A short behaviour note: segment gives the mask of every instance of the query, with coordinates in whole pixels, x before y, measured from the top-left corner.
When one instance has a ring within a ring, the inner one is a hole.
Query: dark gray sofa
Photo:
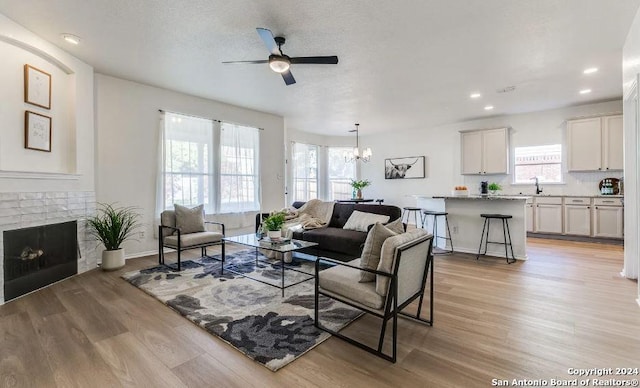
[[[363,212],[385,215],[390,216],[389,223],[401,217],[401,210],[398,206],[370,204],[335,203],[330,222],[327,227],[323,228],[302,231],[293,233],[293,238],[306,241],[319,243],[319,254],[318,255],[344,261],[349,261],[360,256],[368,233],[342,229],[351,214],[356,210]],[[302,252],[314,255],[318,252],[317,248],[313,248]],[[294,202],[292,206],[299,209],[305,202]]]

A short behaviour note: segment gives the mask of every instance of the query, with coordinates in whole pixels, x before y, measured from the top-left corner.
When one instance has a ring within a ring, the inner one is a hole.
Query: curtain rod
[[[225,121],[222,121],[217,119],[199,116],[170,111],[165,110],[161,109],[158,109],[159,112],[164,113],[168,113],[177,114],[190,117],[209,120],[220,123],[226,123],[230,124],[243,126],[247,126],[246,124],[242,124]],[[257,127],[257,129],[262,131],[265,129],[263,128]]]

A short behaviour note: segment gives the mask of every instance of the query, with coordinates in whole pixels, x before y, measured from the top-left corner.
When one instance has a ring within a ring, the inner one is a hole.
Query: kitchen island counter
[[[512,215],[508,222],[513,245],[513,249],[516,259],[527,260],[526,247],[526,202],[533,196],[502,196],[496,195],[482,196],[478,195],[466,196],[449,196],[445,195],[437,196],[415,195],[417,206],[425,210],[438,211],[447,211],[449,224],[451,230],[454,250],[460,252],[477,254],[480,242],[484,220],[480,215],[486,213]],[[502,229],[502,223],[493,220],[490,227],[489,241],[500,242],[505,241]],[[503,245],[489,244],[486,255],[492,256],[505,257],[505,250]],[[443,217],[439,217],[438,224],[438,229],[440,236],[446,229]],[[448,241],[441,239],[434,243],[440,248],[449,249]],[[433,229],[432,217],[428,217],[424,227],[429,231]]]

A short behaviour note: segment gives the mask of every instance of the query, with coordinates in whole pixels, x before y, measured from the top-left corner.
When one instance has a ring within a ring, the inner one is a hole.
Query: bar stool
[[[409,221],[411,214],[414,214],[414,218],[416,227],[417,228],[423,225],[424,224],[424,220],[422,214],[422,209],[417,207],[405,207],[403,208],[402,219],[404,223],[405,214],[407,214],[407,222],[405,223],[409,224]],[[418,224],[418,214],[420,217],[420,224]]]
[[[495,244],[505,245],[505,255],[508,265],[516,261],[513,251],[512,242],[509,229],[508,220],[513,218],[512,215],[496,214],[481,214],[480,216],[484,218],[483,230],[482,233],[481,240],[476,260],[478,260],[481,254],[482,243],[485,239],[485,249],[482,255],[486,255],[487,251],[487,247],[488,243]],[[489,241],[489,236],[490,220],[497,219],[502,221],[504,240],[504,242],[495,242]],[[510,247],[512,259],[510,261],[508,254],[507,247]],[[485,237],[485,228],[486,230],[486,240]],[[507,240],[507,235],[508,237],[508,243]]]
[[[451,249],[449,250],[445,250],[437,252],[435,250],[432,254],[450,254],[454,252],[452,239],[448,221],[447,212],[425,210],[423,211],[424,217],[423,224],[423,228],[425,228],[424,222],[426,222],[428,216],[433,216],[433,228],[434,244],[434,248],[436,247],[438,238],[450,241]],[[437,221],[439,216],[443,216],[445,220],[447,231],[444,237],[438,235],[438,225]],[[446,248],[446,242],[445,245]]]

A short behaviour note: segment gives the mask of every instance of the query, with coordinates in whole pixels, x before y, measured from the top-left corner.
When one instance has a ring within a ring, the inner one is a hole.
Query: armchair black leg
[[[177,270],[178,272],[181,271],[181,252],[182,251],[178,250],[177,255]]]
[[[159,246],[158,257],[159,265],[160,265],[164,264],[163,239],[163,233],[162,226],[158,226]]]
[[[314,295],[314,326],[319,329],[319,274],[319,263],[320,261],[318,256],[315,263],[315,273],[314,286],[315,290]]]
[[[223,272],[224,266],[226,254],[225,247],[225,241],[222,241],[221,248],[221,275]]]
[[[396,362],[397,354],[397,335],[398,327],[397,329],[398,320],[398,316],[397,309],[396,311],[393,315],[393,328],[392,349],[392,362],[394,363]]]
[[[378,352],[382,352],[383,342],[384,344],[384,338],[386,331],[386,327],[388,320],[385,318],[383,318],[381,328],[381,332],[378,345]]]

